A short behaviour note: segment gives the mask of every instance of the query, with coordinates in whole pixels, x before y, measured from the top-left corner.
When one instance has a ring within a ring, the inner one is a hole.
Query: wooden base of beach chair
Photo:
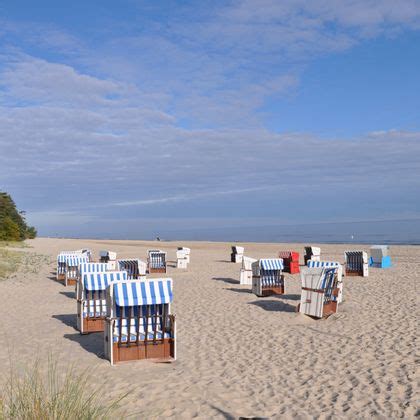
[[[65,274],[57,274],[57,281],[63,281],[64,283],[65,279]]]
[[[75,278],[67,278],[66,282],[65,283],[66,286],[75,286],[77,282],[77,279]]]
[[[275,295],[283,295],[284,293],[284,287],[273,287],[269,288],[263,288],[262,290],[262,294],[261,296],[263,297]]]
[[[150,274],[155,273],[166,273],[166,268],[149,268],[149,272]]]
[[[320,318],[306,314],[305,315],[309,316],[313,319],[325,319],[337,312],[337,302],[331,302],[323,306],[323,314],[322,318]],[[296,308],[296,312],[299,313],[301,304],[299,303]]]
[[[138,345],[136,343],[124,344],[119,345],[114,343],[113,346],[113,363],[128,361],[147,359],[170,359],[174,358],[175,352],[175,342],[171,339],[163,339],[165,340],[153,343],[153,341],[143,342]]]
[[[363,276],[363,271],[358,271],[346,270],[345,272],[345,276]]]
[[[80,333],[84,335],[86,334],[98,332],[104,332],[105,320],[104,318],[84,318],[83,321],[83,332]]]

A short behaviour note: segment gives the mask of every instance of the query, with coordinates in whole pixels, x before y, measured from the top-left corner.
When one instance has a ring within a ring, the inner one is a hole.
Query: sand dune
[[[142,417],[209,418],[234,418],[240,416],[264,416],[276,418],[364,418],[373,417],[394,418],[415,416],[415,366],[417,301],[416,295],[420,256],[420,248],[412,246],[392,246],[391,251],[394,267],[386,270],[372,269],[368,278],[354,277],[344,279],[344,301],[337,314],[326,320],[316,321],[294,312],[300,295],[299,275],[286,275],[286,296],[280,297],[257,298],[238,282],[240,265],[229,263],[230,244],[197,242],[181,242],[191,248],[191,263],[186,271],[177,270],[170,264],[168,276],[174,278],[174,299],[173,310],[177,317],[178,347],[178,360],[171,364],[154,363],[149,361],[131,362],[113,367],[103,357],[102,334],[82,336],[76,331],[76,303],[73,290],[55,281],[55,256],[62,249],[91,248],[97,257],[99,249],[116,250],[119,256],[145,258],[147,249],[157,243],[134,241],[95,241],[40,238],[29,242],[33,248],[26,251],[45,256],[34,260],[38,267],[31,271],[27,266],[16,275],[0,283],[2,325],[0,329],[3,344],[0,348],[0,371],[6,373],[10,357],[19,367],[50,350],[56,354],[63,368],[67,363],[76,363],[80,368],[93,367],[95,371],[92,382],[103,384],[103,399],[131,390],[125,407]],[[294,249],[302,253],[303,245],[269,244],[245,244],[245,254],[256,258],[274,256],[281,249]],[[320,245],[325,259],[342,261],[344,249],[367,249],[367,246]],[[177,242],[161,242],[158,246],[167,251],[169,260],[174,260]]]

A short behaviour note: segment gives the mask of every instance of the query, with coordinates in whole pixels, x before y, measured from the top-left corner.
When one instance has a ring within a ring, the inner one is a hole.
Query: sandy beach
[[[173,363],[156,363],[149,361],[129,362],[112,367],[103,357],[103,338],[101,332],[82,337],[76,330],[76,304],[73,287],[65,287],[55,280],[55,262],[58,251],[85,247],[92,249],[96,259],[101,248],[116,251],[119,257],[137,257],[146,261],[146,250],[156,246],[157,242],[53,239],[41,238],[27,241],[30,246],[20,251],[34,254],[34,267],[26,266],[0,284],[2,322],[1,326],[0,369],[2,381],[6,379],[11,360],[19,368],[31,363],[38,354],[44,360],[49,351],[56,355],[61,367],[74,363],[79,369],[93,368],[92,382],[103,386],[103,400],[131,391],[124,403],[127,412],[143,418],[171,417],[176,418],[236,418],[240,416],[263,416],[275,418],[413,418],[416,414],[416,393],[415,360],[418,307],[417,286],[420,263],[420,246],[391,246],[391,255],[394,266],[387,270],[371,269],[368,278],[344,277],[344,300],[337,313],[326,320],[314,320],[294,312],[300,297],[300,276],[286,274],[286,296],[258,298],[245,286],[238,285],[240,264],[229,263],[230,244],[201,242],[162,242],[157,245],[168,253],[169,267],[167,276],[174,279],[174,298],[173,311],[177,316],[178,360]],[[275,257],[279,250],[293,249],[301,253],[301,263],[304,244],[245,244],[245,255],[252,257]],[[367,245],[347,245],[321,245],[322,259],[343,261],[343,251],[347,249],[369,249]],[[187,270],[175,269],[175,248],[180,245],[191,247],[191,262]]]

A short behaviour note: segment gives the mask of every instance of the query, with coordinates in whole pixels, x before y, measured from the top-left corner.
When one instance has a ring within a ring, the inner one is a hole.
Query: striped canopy
[[[102,272],[110,271],[108,269],[108,264],[106,263],[83,263],[81,264],[80,265],[80,272],[83,273]]]
[[[72,254],[74,255],[59,255],[57,259],[58,263],[65,263],[70,266],[77,266],[80,264],[89,262],[89,261],[88,257],[80,255]]]
[[[87,273],[83,275],[83,280],[84,286],[87,291],[98,291],[105,290],[106,288],[111,282],[127,280],[127,272],[123,271],[117,271],[113,272],[105,272]]]
[[[308,260],[307,265],[309,268],[320,267],[336,267],[340,266],[340,263],[338,262],[324,261],[318,261]]]
[[[276,259],[260,259],[259,264],[262,269],[267,270],[284,270],[283,259],[279,258]]]
[[[141,281],[119,282],[113,285],[116,305],[121,307],[160,304],[166,304],[171,303],[173,299],[172,286],[172,278],[166,278],[164,279],[153,279]]]

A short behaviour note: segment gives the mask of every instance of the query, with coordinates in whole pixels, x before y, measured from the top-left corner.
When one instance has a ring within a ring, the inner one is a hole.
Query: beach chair
[[[315,261],[309,260],[307,263],[307,267],[310,268],[337,268],[337,289],[338,287],[337,303],[341,303],[343,300],[343,267],[339,262],[329,261]]]
[[[338,267],[318,267],[314,268],[304,267],[301,271],[301,280],[302,286],[300,303],[297,308],[298,312],[308,315],[315,318],[325,318],[338,311],[338,297],[339,293],[338,284]]]
[[[175,315],[171,314],[170,305],[173,299],[172,286],[172,278],[139,280],[114,283],[107,288],[107,316],[104,336],[105,356],[113,365],[119,362],[143,359],[153,359],[176,360],[176,334]]]
[[[177,259],[179,255],[184,254],[187,261],[186,261],[188,265],[190,262],[190,252],[191,252],[190,248],[184,247],[178,247],[177,250]],[[179,251],[179,254],[178,253]]]
[[[321,249],[318,247],[307,246],[306,248],[305,246],[304,264],[307,265],[307,261],[310,260],[316,261],[320,261],[320,259]]]
[[[116,263],[117,253],[115,252],[105,250],[101,250],[99,254],[100,258],[100,262],[109,264],[111,269],[115,271],[117,267]]]
[[[75,251],[62,251],[58,254],[57,258],[56,275],[56,279],[59,281],[65,281],[66,266],[66,260],[67,256],[88,256],[88,254],[84,255],[86,250],[77,250]]]
[[[252,264],[257,261],[256,259],[244,256],[243,257],[242,262],[242,266],[240,270],[240,284],[247,285],[252,285]]]
[[[148,253],[148,272],[151,273],[166,273],[166,252],[159,250],[149,250]]]
[[[117,266],[118,270],[122,271],[126,271],[129,280],[133,280],[141,278],[142,276],[146,276],[147,267],[147,263],[138,259],[121,259],[117,261]]]
[[[81,256],[85,254],[78,255],[74,255],[70,255],[66,256],[66,265],[65,278],[64,282],[65,286],[76,285],[77,280],[79,276],[79,268],[80,264],[86,263],[90,262],[87,256]]]
[[[189,254],[186,254],[183,248],[178,248],[177,253],[176,251],[177,263],[177,268],[184,269],[186,269],[189,261]]]
[[[345,263],[345,276],[359,276],[368,277],[368,260],[367,253],[363,251],[344,251]]]
[[[392,266],[391,257],[388,255],[389,251],[389,246],[385,245],[375,245],[370,248],[369,266],[379,268],[388,268]]]
[[[284,267],[282,259],[260,259],[252,264],[252,292],[259,297],[263,297],[273,295],[281,295],[285,293],[284,276],[282,273]]]
[[[79,280],[79,284],[77,288],[77,328],[81,334],[86,334],[94,332],[100,332],[104,330],[104,323],[107,312],[106,301],[106,288],[113,282],[118,282],[127,280],[127,272],[123,271],[111,271],[107,272],[96,272],[84,273],[82,278]]]
[[[236,263],[241,263],[242,261],[243,256],[244,252],[244,248],[239,246],[232,246],[231,249],[232,249],[231,258],[231,262]]]
[[[292,251],[280,251],[278,257],[284,260],[283,261],[284,267],[284,271],[291,274],[299,273],[300,272],[299,263],[299,253]]]
[[[91,262],[93,258],[93,254],[91,250],[89,249],[82,249],[74,251],[77,253],[83,254],[82,255],[87,257],[89,262]]]
[[[79,289],[81,282],[81,280],[84,274],[95,273],[99,273],[111,271],[110,265],[107,263],[99,263],[87,262],[89,263],[84,263],[80,264],[79,269],[79,275],[77,279],[76,286],[76,299],[79,295]]]

